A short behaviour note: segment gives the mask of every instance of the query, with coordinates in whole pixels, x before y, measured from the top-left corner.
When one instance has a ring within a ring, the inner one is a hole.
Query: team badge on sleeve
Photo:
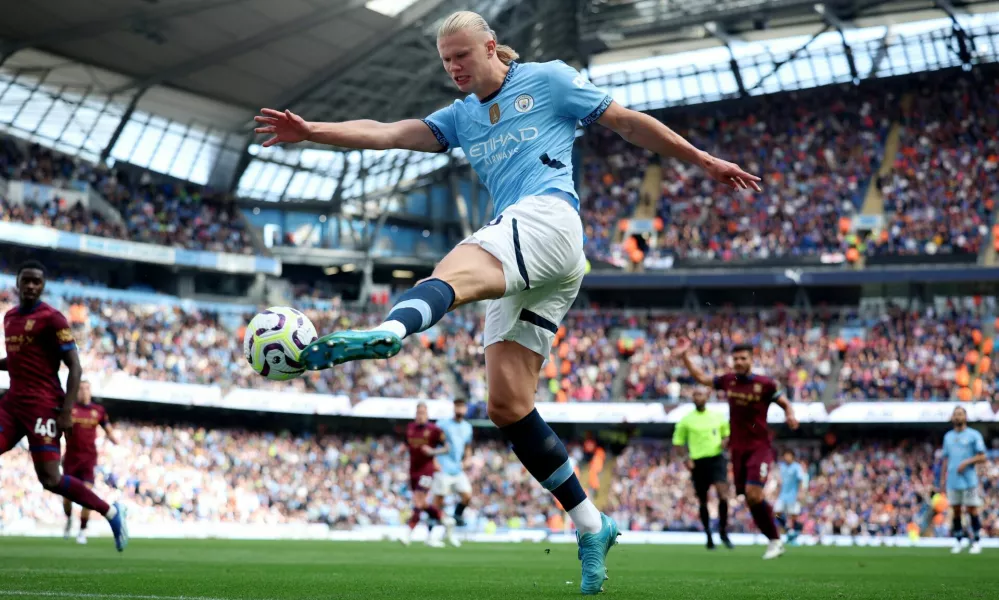
[[[534,101],[533,97],[527,94],[522,94],[515,99],[515,110],[521,113],[525,113],[531,110],[534,106]]]
[[[69,329],[61,329],[57,331],[56,335],[58,342],[63,344],[68,343],[74,342],[72,331]]]

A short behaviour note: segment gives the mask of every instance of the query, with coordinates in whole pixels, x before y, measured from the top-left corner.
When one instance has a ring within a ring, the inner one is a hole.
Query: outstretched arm
[[[682,338],[673,352],[677,354],[683,359],[685,366],[693,379],[701,385],[714,387],[714,378],[710,375],[704,372],[699,366],[695,364],[690,353],[691,347],[690,339]]]
[[[345,148],[378,150],[401,149],[428,152],[438,152],[444,149],[427,124],[420,120],[412,119],[389,123],[367,120],[359,120],[336,123],[310,122],[289,110],[281,111],[266,108],[261,110],[261,115],[255,117],[255,121],[262,125],[254,130],[256,134],[269,134],[273,136],[263,143],[263,147],[306,141]]]
[[[611,129],[623,137],[626,141],[661,155],[678,159],[702,167],[711,178],[737,189],[754,189],[761,192],[759,184],[760,178],[746,172],[733,163],[719,159],[695,147],[684,138],[656,119],[646,114],[626,108],[613,101],[597,122]]]

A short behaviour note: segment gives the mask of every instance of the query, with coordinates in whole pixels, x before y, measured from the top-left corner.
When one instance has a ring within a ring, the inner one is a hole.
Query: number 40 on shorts
[[[46,436],[52,438],[56,438],[57,432],[56,421],[52,418],[45,420],[39,416],[36,421],[34,429],[34,433],[41,436]]]

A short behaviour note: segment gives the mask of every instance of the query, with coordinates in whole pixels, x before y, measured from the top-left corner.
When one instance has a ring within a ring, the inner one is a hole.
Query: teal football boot
[[[606,557],[611,547],[617,543],[617,539],[620,534],[618,527],[614,520],[601,512],[602,529],[597,533],[589,533],[581,535],[577,532],[577,541],[579,546],[578,557],[582,564],[582,574],[580,588],[583,595],[593,595],[603,591],[603,583],[608,577],[605,563]]]
[[[300,361],[306,369],[315,371],[331,368],[337,365],[356,360],[375,359],[386,359],[395,356],[401,349],[402,340],[395,334],[387,331],[356,331],[348,330],[327,335],[318,339],[307,346],[300,355]]]

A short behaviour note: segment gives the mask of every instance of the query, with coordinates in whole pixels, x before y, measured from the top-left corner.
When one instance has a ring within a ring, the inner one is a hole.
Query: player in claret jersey
[[[711,386],[726,397],[729,405],[731,435],[729,443],[736,493],[744,494],[755,524],[770,542],[763,557],[766,561],[784,554],[784,547],[779,535],[772,508],[764,497],[764,489],[771,466],[776,461],[767,419],[769,405],[774,402],[784,410],[787,424],[792,429],[799,427],[793,408],[773,379],[752,373],[752,345],[737,345],[732,350],[733,372],[713,377],[703,372],[694,362],[690,352],[692,342],[682,338],[675,351],[683,359],[690,374],[699,384]]]
[[[411,540],[412,532],[419,523],[421,512],[425,512],[429,518],[427,546],[444,547],[444,543],[431,537],[436,524],[443,522],[447,528],[449,537],[453,536],[454,519],[446,516],[442,519],[440,510],[429,501],[428,496],[437,467],[436,457],[448,451],[444,433],[434,424],[429,422],[428,407],[423,401],[417,405],[416,419],[407,425],[406,434],[406,441],[410,457],[410,488],[413,499],[413,513],[408,522],[408,529],[400,541],[408,546]]]
[[[0,401],[0,456],[14,448],[21,438],[27,435],[38,478],[45,489],[101,514],[106,517],[112,529],[117,549],[123,551],[128,541],[124,508],[116,504],[110,505],[96,495],[78,478],[61,474],[59,436],[64,433],[71,436],[73,425],[73,408],[76,402],[81,379],[81,369],[77,349],[67,321],[61,313],[40,300],[45,284],[45,268],[38,261],[29,261],[18,267],[16,277],[19,305],[4,314],[6,356],[0,359],[0,370],[8,370],[10,377],[10,389]],[[58,375],[61,362],[70,369],[65,393]]]
[[[107,439],[113,443],[118,444],[109,422],[107,413],[103,406],[92,403],[90,383],[82,380],[79,387],[78,401],[72,409],[73,421],[72,434],[67,436],[65,455],[63,459],[63,470],[64,474],[77,478],[90,488],[93,486],[98,454],[96,444],[98,427],[103,428]],[[86,529],[91,511],[84,506],[80,518],[80,527],[77,539],[78,544],[87,544]],[[71,533],[73,503],[65,497],[64,508],[67,519],[64,536],[68,540]]]

